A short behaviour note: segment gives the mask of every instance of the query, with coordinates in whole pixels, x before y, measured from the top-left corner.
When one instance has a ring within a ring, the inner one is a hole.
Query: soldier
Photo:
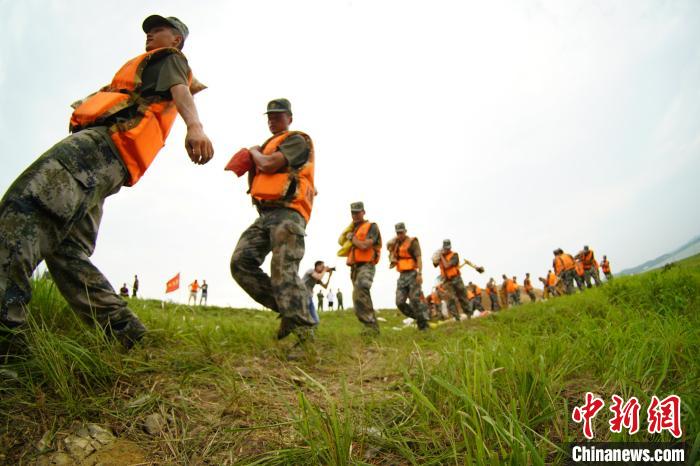
[[[458,321],[460,320],[460,315],[455,302],[458,300],[462,311],[466,313],[467,318],[471,318],[471,310],[466,296],[467,292],[461,276],[459,265],[459,255],[451,250],[451,242],[448,238],[443,241],[442,250],[437,262],[434,266],[439,266],[442,279],[443,278],[445,287],[450,296],[447,303],[450,314]]]
[[[276,337],[281,340],[293,332],[302,343],[312,336],[311,327],[315,325],[308,308],[309,293],[298,274],[299,264],[304,255],[305,247],[305,229],[310,217],[314,195],[314,154],[313,143],[307,134],[297,131],[288,131],[293,120],[291,104],[287,99],[281,98],[268,102],[266,114],[272,136],[260,146],[251,147],[249,151],[254,167],[249,173],[249,191],[260,216],[242,234],[233,252],[230,265],[233,278],[255,301],[280,314],[281,320]],[[261,269],[266,256],[272,252],[270,276]]]
[[[17,327],[25,322],[25,310],[31,296],[31,274],[41,260],[45,261],[58,288],[72,308],[87,322],[94,322],[128,348],[144,336],[146,329],[89,258],[94,250],[105,198],[118,192],[123,185],[133,186],[144,173],[161,148],[178,113],[188,126],[185,146],[190,159],[197,164],[207,163],[214,154],[211,142],[203,131],[191,93],[192,73],[181,50],[188,35],[188,28],[178,18],[153,15],[145,19],[141,27],[146,34],[145,53],[127,62],[116,74],[111,83],[82,101],[75,103],[70,122],[71,135],[59,142],[40,157],[11,185],[0,203],[0,327]]]
[[[532,302],[536,302],[536,296],[534,292],[534,289],[531,282],[530,275],[531,274],[527,273],[526,274],[524,281],[524,288],[526,293]]]
[[[119,295],[123,298],[128,298],[129,296],[129,291],[125,282],[121,288],[120,287],[120,291]]]
[[[200,299],[199,305],[202,306],[202,305],[206,305],[208,301],[208,285],[205,279],[203,282],[200,287],[201,290]]]
[[[610,264],[607,258],[604,254],[603,259],[601,264],[601,268],[605,276],[607,281],[613,280],[613,276],[611,272]]]
[[[358,319],[365,327],[363,333],[370,336],[379,335],[379,328],[370,292],[375,273],[375,266],[380,258],[382,241],[379,229],[376,223],[365,220],[364,202],[355,202],[350,205],[353,224],[352,232],[347,233],[347,237],[352,243],[347,259],[347,265],[351,267],[351,278],[353,285],[353,293],[352,297],[355,313]]]
[[[594,255],[594,252],[586,245],[580,253],[577,256],[583,265],[584,271],[584,280],[587,287],[592,288],[591,278],[593,278],[596,286],[600,286],[601,282],[599,276],[597,262]]]
[[[338,303],[338,310],[344,310],[343,299],[343,295],[340,289],[338,289],[336,293],[336,295]]]
[[[515,297],[516,291],[516,286],[512,279],[508,278],[504,273],[502,276],[503,282],[501,287],[506,297],[506,301],[508,304],[508,306],[513,306],[517,304],[516,295]]]
[[[407,236],[405,224],[403,222],[395,224],[395,231],[397,236],[388,243],[390,254],[396,260],[390,267],[395,266],[399,274],[396,291],[396,306],[403,314],[416,320],[419,331],[429,329],[428,320],[428,310],[425,303],[421,301],[422,271],[422,256],[418,238]]]
[[[584,268],[582,263],[577,256],[575,259],[575,272],[574,277],[576,285],[580,292],[584,290]]]
[[[516,305],[520,305],[521,303],[520,291],[520,287],[517,282],[517,277],[513,275],[512,279],[513,287],[513,294],[514,294],[513,298]]]
[[[499,301],[498,290],[494,279],[490,277],[490,279],[486,286],[488,295],[491,302],[491,311],[499,311],[501,307]]]
[[[318,312],[322,312],[323,310],[323,302],[324,296],[322,291],[320,289],[319,292],[317,294],[317,304]]]
[[[134,278],[134,280],[132,288],[132,297],[135,298],[137,297],[137,293],[139,288],[139,280],[137,275],[135,275]]]
[[[470,287],[472,291],[473,297],[471,304],[472,310],[478,310],[483,313],[484,309],[482,302],[482,289],[477,285],[470,282],[471,286]]]
[[[550,269],[548,272],[546,280],[546,288],[549,294],[553,297],[559,296],[558,285],[560,281],[556,274]]]
[[[575,273],[575,263],[573,258],[570,254],[564,253],[562,249],[559,248],[553,251],[555,257],[553,261],[553,267],[556,274],[564,284],[566,294],[572,294],[574,291],[573,284]]]

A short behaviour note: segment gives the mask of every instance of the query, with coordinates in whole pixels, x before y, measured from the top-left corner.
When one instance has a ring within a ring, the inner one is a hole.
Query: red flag
[[[166,293],[169,293],[179,289],[180,283],[180,274],[179,272],[176,276],[166,282]]]

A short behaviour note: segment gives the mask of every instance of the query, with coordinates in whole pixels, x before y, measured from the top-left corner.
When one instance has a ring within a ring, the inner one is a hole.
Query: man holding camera
[[[324,262],[319,260],[315,262],[313,269],[310,269],[303,275],[302,280],[308,291],[309,296],[308,305],[309,311],[314,322],[318,325],[319,321],[319,317],[313,302],[313,290],[316,285],[320,285],[323,289],[327,288],[331,277],[336,268],[326,267]],[[327,272],[329,274],[325,283],[323,283],[323,277]],[[319,305],[319,310],[321,309],[321,305]]]

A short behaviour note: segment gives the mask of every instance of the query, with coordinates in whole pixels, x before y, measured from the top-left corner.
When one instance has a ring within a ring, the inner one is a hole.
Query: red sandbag
[[[228,171],[232,171],[239,177],[240,177],[249,171],[253,167],[253,163],[251,155],[248,149],[244,148],[238,151],[231,159],[226,165],[224,170]]]

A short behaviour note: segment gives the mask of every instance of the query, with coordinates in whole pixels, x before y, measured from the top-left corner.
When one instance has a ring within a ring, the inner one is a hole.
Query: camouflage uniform
[[[31,298],[31,275],[41,260],[45,260],[56,285],[72,308],[87,322],[93,321],[116,336],[128,348],[145,333],[145,328],[114,290],[108,281],[89,259],[94,250],[105,198],[118,192],[127,179],[127,172],[105,128],[99,127],[81,131],[64,139],[41,156],[11,185],[0,203],[0,321],[7,326],[16,326],[25,323],[25,306]]]
[[[230,266],[233,278],[255,301],[279,314],[290,321],[294,326],[303,326],[312,327],[314,323],[307,307],[310,294],[298,274],[299,264],[304,255],[305,249],[304,239],[306,223],[303,217],[294,210],[286,208],[274,208],[267,210],[260,210],[260,216],[241,236],[232,255]],[[267,275],[261,268],[265,258],[272,251],[271,274]]]
[[[561,280],[564,285],[566,294],[574,294],[573,282],[574,284],[574,278],[576,275],[576,271],[573,269],[569,270],[565,270],[561,271],[560,276]]]
[[[426,304],[420,300],[421,287],[417,282],[417,270],[408,270],[400,273],[397,283],[396,296],[396,303],[397,307],[403,314],[416,320],[419,328],[422,329],[427,328],[427,322],[429,318]],[[410,304],[405,301],[409,300]]]
[[[594,265],[589,268],[584,270],[584,275],[583,279],[585,283],[588,288],[592,288],[591,277],[597,286],[601,286],[601,282],[599,276],[598,270]]]
[[[370,292],[375,273],[375,264],[371,263],[362,263],[351,265],[351,278],[353,285],[353,300],[354,310],[357,317],[367,328],[371,332],[379,332],[376,316]]]
[[[496,311],[500,310],[500,306],[498,293],[495,288],[488,290],[489,296],[491,303],[491,309],[492,311]]]
[[[447,301],[448,309],[451,315],[455,317],[456,320],[460,320],[460,315],[455,303],[458,299],[463,312],[470,318],[473,311],[469,302],[466,296],[466,288],[460,275],[457,276],[444,281],[444,285],[451,297]]]

